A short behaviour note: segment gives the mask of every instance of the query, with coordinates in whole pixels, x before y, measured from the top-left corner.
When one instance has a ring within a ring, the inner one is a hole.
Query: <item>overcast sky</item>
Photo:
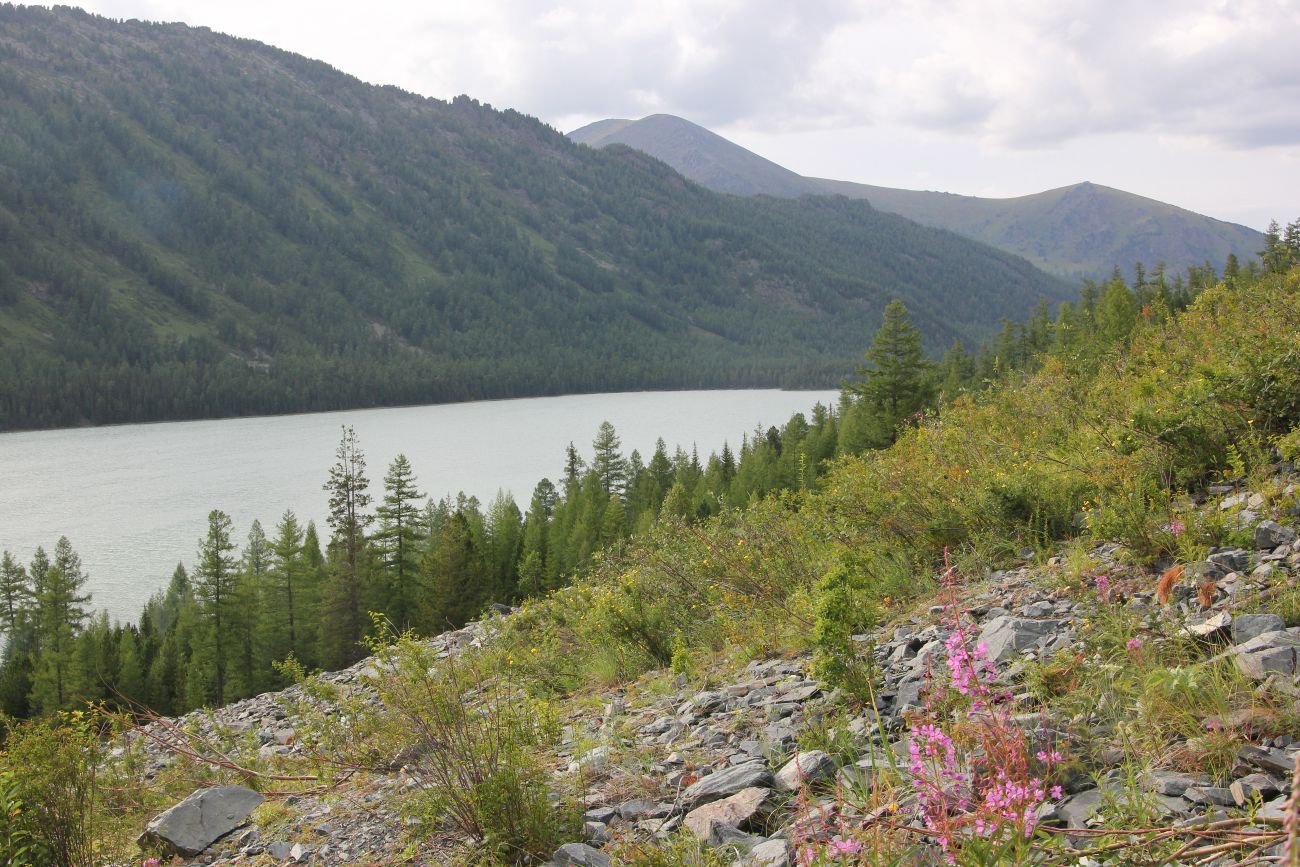
[[[323,61],[360,78],[446,99],[461,93],[536,116],[565,131],[604,117],[639,117],[659,111],[684,116],[800,173],[881,185],[989,196],[1017,196],[1089,179],[1262,229],[1272,217],[1284,223],[1300,217],[1300,3],[1295,0],[982,0],[944,3],[931,0],[611,0],[466,0],[331,2],[296,0],[85,0],[84,8],[111,17],[184,22],[267,42]]]

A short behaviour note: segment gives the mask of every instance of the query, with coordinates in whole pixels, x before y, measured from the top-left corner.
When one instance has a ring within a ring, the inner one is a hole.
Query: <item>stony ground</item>
[[[916,821],[905,795],[870,810],[871,798],[845,799],[845,791],[868,792],[885,773],[907,772],[909,713],[924,706],[928,686],[945,668],[945,641],[958,622],[975,634],[999,667],[1012,701],[1026,700],[1020,677],[1028,664],[1076,649],[1100,601],[1058,581],[1064,564],[1056,557],[1045,566],[1023,565],[953,589],[948,603],[919,609],[876,634],[857,637],[873,652],[884,680],[875,711],[847,713],[841,696],[810,677],[807,655],[727,663],[689,678],[660,672],[621,688],[573,702],[564,722],[564,749],[550,757],[557,777],[582,779],[586,808],[583,837],[556,853],[554,864],[603,864],[630,841],[659,841],[684,829],[706,847],[727,848],[738,865],[790,864],[796,843],[889,818],[893,822]],[[1251,547],[1213,550],[1206,561],[1186,565],[1164,605],[1157,597],[1156,575],[1118,561],[1116,545],[1101,545],[1088,553],[1108,580],[1106,604],[1124,605],[1156,634],[1183,631],[1218,647],[1259,690],[1284,698],[1300,716],[1300,631],[1269,610],[1270,594],[1300,576],[1300,550],[1294,514],[1272,514],[1257,494],[1222,492],[1204,508],[1224,510],[1253,531]],[[281,798],[186,864],[272,864],[439,863],[451,850],[434,841],[412,841],[395,807],[396,796],[417,784],[399,764],[391,772],[356,778],[330,792]],[[1141,781],[1170,827],[1223,820],[1249,807],[1261,821],[1281,819],[1290,793],[1300,742],[1285,736],[1256,740],[1238,751],[1229,780],[1212,781],[1207,775],[1154,768]],[[173,721],[159,721],[143,731],[153,773],[177,759],[178,727],[212,744],[241,744],[242,755],[291,756],[303,748],[296,737],[302,722],[289,711],[303,696],[297,687]],[[1095,716],[1039,721],[1065,748],[1081,732],[1091,745],[1089,773],[1072,775],[1062,799],[1042,806],[1041,821],[1086,833],[1121,780]],[[431,640],[443,654],[491,640],[491,619]],[[369,659],[323,679],[344,689],[363,691],[377,661]],[[1196,594],[1208,578],[1215,582],[1209,607]],[[1206,720],[1206,727],[1251,725],[1244,719]],[[858,758],[846,761],[845,738]]]

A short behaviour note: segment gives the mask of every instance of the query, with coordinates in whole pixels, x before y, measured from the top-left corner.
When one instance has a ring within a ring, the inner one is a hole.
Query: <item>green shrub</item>
[[[23,802],[19,796],[19,785],[10,768],[0,772],[0,863],[14,867],[26,867],[47,863],[48,856],[25,826]]]
[[[8,835],[18,840],[18,847],[26,846],[34,863],[46,863],[63,867],[92,867],[99,862],[95,853],[98,785],[97,774],[102,756],[104,719],[94,710],[63,712],[57,716],[20,723],[6,720],[5,750],[0,765],[0,774],[10,783],[5,794],[10,803],[22,806],[19,815],[6,819]]]
[[[410,634],[396,635],[380,621],[370,648],[377,658],[372,683],[380,702],[352,705],[346,731],[324,731],[324,746],[345,765],[385,768],[397,757],[410,768],[419,788],[404,807],[416,831],[435,833],[451,829],[474,840],[486,861],[504,863],[549,857],[556,847],[580,834],[580,812],[570,799],[550,792],[550,774],[539,756],[558,742],[559,728],[554,707],[502,681],[478,654],[470,652],[440,660],[434,647]]]

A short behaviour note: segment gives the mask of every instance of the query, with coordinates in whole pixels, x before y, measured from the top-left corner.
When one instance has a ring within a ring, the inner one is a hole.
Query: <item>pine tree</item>
[[[13,556],[9,551],[5,550],[0,557],[0,630],[3,630],[5,643],[5,659],[13,648],[19,632],[32,611],[34,596],[26,569]]]
[[[592,467],[599,477],[601,485],[606,495],[615,494],[622,495],[628,481],[629,469],[628,463],[619,450],[621,443],[611,422],[603,421],[593,442],[594,456]]]
[[[336,463],[331,467],[325,489],[329,495],[329,524],[335,532],[330,546],[338,553],[327,609],[321,614],[328,617],[328,631],[334,644],[331,663],[346,664],[356,658],[368,626],[364,608],[364,573],[367,562],[367,546],[366,531],[374,518],[365,512],[371,501],[365,469],[366,463],[354,430],[344,426],[340,443],[336,451]]]
[[[920,332],[911,324],[904,303],[896,299],[886,305],[883,322],[866,354],[870,366],[857,369],[862,381],[848,386],[849,391],[860,398],[873,412],[879,433],[876,444],[887,445],[897,437],[897,428],[930,403],[929,366],[923,356]]]
[[[90,596],[78,594],[86,580],[79,558],[66,537],[61,537],[55,545],[53,563],[46,559],[43,550],[39,549],[31,567],[36,603],[35,611],[37,655],[34,661],[30,704],[40,713],[62,709],[71,705],[84,685],[84,674],[79,664],[75,643],[89,615],[83,606]]]
[[[286,510],[277,526],[276,538],[272,541],[267,588],[267,623],[263,630],[263,658],[268,663],[282,660],[291,653],[301,662],[307,664],[305,624],[311,621],[306,614],[310,607],[308,603],[308,566],[304,552],[304,534],[292,510]]]
[[[194,592],[201,605],[204,626],[201,647],[195,647],[191,668],[191,677],[197,674],[205,687],[210,683],[211,691],[194,684],[187,696],[199,705],[222,700],[225,695],[228,662],[233,649],[229,631],[236,618],[238,601],[235,585],[237,574],[234,555],[235,545],[231,542],[232,522],[228,515],[218,509],[209,513],[209,528],[206,537],[199,542],[198,561],[194,571]]]
[[[418,554],[423,534],[417,500],[423,496],[416,488],[416,481],[408,459],[400,453],[391,464],[385,478],[385,495],[378,509],[379,527],[374,540],[386,584],[382,608],[397,629],[403,631],[413,626],[420,593],[417,584],[419,575]]]

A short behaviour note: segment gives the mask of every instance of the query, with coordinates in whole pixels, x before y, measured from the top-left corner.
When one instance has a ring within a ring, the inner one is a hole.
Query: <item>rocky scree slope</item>
[[[1140,814],[1158,840],[1220,843],[1213,830],[1228,828],[1267,855],[1281,852],[1280,825],[1290,809],[1300,743],[1287,721],[1300,720],[1300,627],[1282,601],[1300,579],[1297,492],[1292,468],[1283,464],[1267,495],[1219,487],[1200,508],[1235,525],[1249,545],[1211,550],[1207,558],[1161,575],[1126,562],[1116,543],[1093,545],[1079,570],[1074,551],[949,586],[944,594],[872,634],[854,636],[879,672],[874,707],[861,705],[810,675],[808,652],[739,662],[723,660],[691,677],[662,672],[570,702],[561,747],[547,757],[557,781],[581,778],[585,810],[582,836],[556,851],[553,865],[634,863],[654,848],[686,840],[725,864],[786,865],[815,851],[844,852],[875,835],[906,863],[939,863],[939,851],[924,819],[912,752],[917,722],[947,696],[955,631],[988,659],[989,680],[1012,720],[1048,750],[1061,753],[1054,792],[1034,804],[1034,823],[1053,828],[1054,841],[1075,851],[1070,863],[1112,863],[1086,853],[1092,842]],[[209,844],[188,864],[433,863],[455,856],[457,841],[411,840],[396,803],[417,784],[418,769],[398,755],[387,773],[360,775],[328,790],[284,798]],[[1194,721],[1193,732],[1164,733],[1138,762],[1104,689],[1091,685],[1118,667],[1098,656],[1104,624],[1124,625],[1134,666],[1147,654],[1184,653],[1178,672],[1223,671],[1240,685],[1233,705]],[[135,736],[155,774],[198,740],[272,760],[304,753],[301,686],[175,720],[159,720]],[[441,658],[492,641],[496,616],[430,640]],[[379,662],[372,658],[321,679],[356,695],[369,695]],[[1235,864],[1246,857],[1245,843],[1210,851],[1198,864]],[[1081,708],[1058,698],[1090,688],[1096,704]],[[1052,675],[1067,683],[1053,698]]]

